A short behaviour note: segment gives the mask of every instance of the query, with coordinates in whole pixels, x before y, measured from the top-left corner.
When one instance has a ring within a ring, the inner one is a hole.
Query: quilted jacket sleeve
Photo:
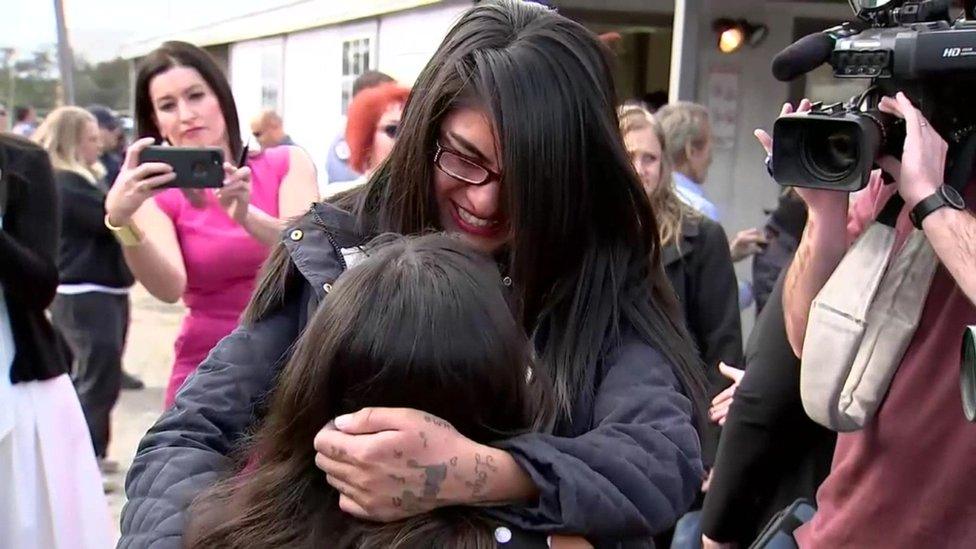
[[[120,548],[145,549],[181,549],[186,510],[196,495],[211,485],[231,464],[228,456],[243,432],[254,421],[254,411],[261,399],[271,388],[276,372],[299,331],[301,296],[295,296],[284,308],[249,327],[239,327],[219,343],[177,394],[174,406],[163,414],[142,440],[126,481],[127,502],[122,515]]]
[[[688,509],[699,490],[703,477],[698,436],[693,425],[691,403],[681,392],[679,382],[667,361],[652,346],[632,341],[623,345],[611,362],[594,400],[593,429],[575,438],[533,433],[513,438],[501,444],[531,476],[540,490],[539,500],[531,507],[501,509],[500,514],[517,526],[531,530],[580,534],[592,541],[643,538],[667,529]]]

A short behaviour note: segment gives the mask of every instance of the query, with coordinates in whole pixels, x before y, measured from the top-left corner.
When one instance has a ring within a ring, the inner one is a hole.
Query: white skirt
[[[8,433],[0,433],[0,548],[69,549],[105,549],[114,547],[116,539],[96,460],[82,411],[70,378],[66,374],[50,380],[20,383],[9,387],[10,402],[0,402],[0,406],[13,410],[13,427]]]

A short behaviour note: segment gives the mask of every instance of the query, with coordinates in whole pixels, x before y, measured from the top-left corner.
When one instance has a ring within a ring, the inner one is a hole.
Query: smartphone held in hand
[[[151,146],[140,152],[139,163],[158,162],[170,165],[176,174],[175,179],[170,183],[160,186],[164,188],[222,188],[225,175],[222,167],[223,161],[223,152],[220,148],[212,147],[191,148],[187,147]]]

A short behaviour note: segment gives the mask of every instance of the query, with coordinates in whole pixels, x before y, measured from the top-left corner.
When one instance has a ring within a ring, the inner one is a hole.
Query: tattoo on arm
[[[811,217],[808,221],[803,233],[799,247],[792,265],[788,271],[786,284],[787,292],[791,293],[795,291],[803,272],[807,270],[811,249],[810,237],[815,223]]]
[[[494,463],[494,457],[490,455],[483,455],[475,453],[474,481],[465,481],[465,485],[471,490],[471,496],[479,496],[483,494],[488,482],[490,473],[497,473],[497,467]]]

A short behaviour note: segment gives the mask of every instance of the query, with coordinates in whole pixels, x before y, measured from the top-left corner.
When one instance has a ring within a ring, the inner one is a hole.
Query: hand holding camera
[[[823,189],[796,187],[797,193],[804,201],[812,213],[843,211],[846,215],[848,198],[846,193]],[[780,117],[795,113],[802,114],[810,111],[813,103],[808,99],[803,99],[795,109],[791,103],[785,103],[781,110]],[[758,129],[754,133],[769,158],[773,153],[773,139],[765,130]]]
[[[901,91],[894,97],[883,97],[879,105],[879,110],[906,120],[906,135],[901,162],[891,157],[884,157],[878,160],[883,169],[895,178],[899,193],[905,202],[908,209],[914,208],[917,203],[936,192],[942,183],[945,170],[948,145],[922,114]]]

